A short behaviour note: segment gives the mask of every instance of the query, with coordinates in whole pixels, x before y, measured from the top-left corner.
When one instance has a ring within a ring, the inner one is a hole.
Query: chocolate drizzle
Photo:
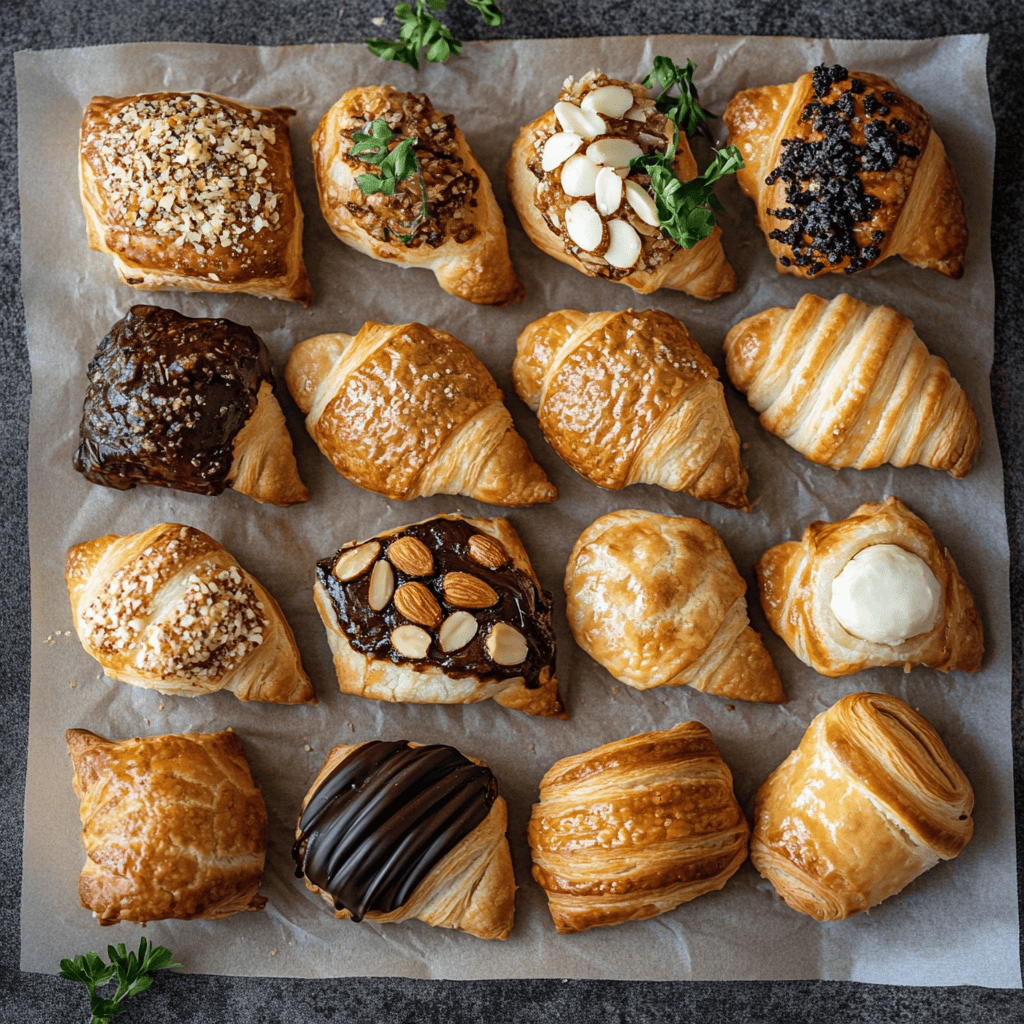
[[[497,784],[488,767],[475,764],[452,747],[441,745],[413,746],[404,740],[394,742],[370,741],[355,748],[321,781],[301,815],[293,851],[297,877],[304,877],[332,897],[336,910],[345,910],[358,922],[370,911],[387,913],[404,905],[424,878],[441,859],[486,818],[497,795]]]
[[[274,382],[269,355],[263,342],[251,329],[225,319],[188,318],[174,310],[138,304],[113,326],[88,366],[89,382],[80,429],[80,443],[73,466],[92,482],[125,490],[142,483],[205,494],[219,494],[225,489],[232,463],[234,439],[255,410],[262,381]]]

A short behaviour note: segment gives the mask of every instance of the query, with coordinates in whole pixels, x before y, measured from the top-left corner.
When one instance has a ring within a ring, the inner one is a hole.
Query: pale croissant
[[[556,500],[557,492],[516,431],[501,392],[488,370],[468,347],[444,331],[417,324],[385,325],[367,322],[356,335],[330,334],[307,339],[294,348],[284,371],[288,388],[306,419],[310,435],[340,473],[359,486],[391,498],[406,499],[440,493],[460,494],[496,505],[519,506]]]
[[[815,463],[832,467],[874,468],[886,462],[901,467],[920,463],[962,478],[969,470],[981,442],[980,428],[967,397],[943,359],[930,354],[909,319],[886,306],[872,306],[842,293],[830,301],[807,293],[793,309],[775,307],[741,321],[731,329],[724,343],[727,374],[760,415],[760,424]]]
[[[810,278],[822,272],[855,273],[894,255],[953,278],[961,277],[968,234],[961,195],[954,170],[925,110],[888,80],[877,75],[821,65],[792,83],[745,90],[731,99],[724,116],[730,143],[738,146],[746,165],[736,173],[741,188],[755,203],[757,225],[763,230],[778,271]]]
[[[240,699],[287,704],[317,703],[289,626],[275,600],[223,547],[206,534],[189,526],[165,522],[140,533],[123,536],[110,535],[70,547],[65,570],[75,628],[86,652],[97,660],[109,677],[174,696],[193,696],[228,689]]]
[[[607,489],[618,489],[634,483],[649,483],[746,512],[750,507],[745,494],[748,476],[740,461],[740,442],[730,417],[716,369],[682,322],[664,312],[627,310],[587,314],[573,310],[560,310],[528,325],[518,338],[512,379],[518,395],[535,411],[545,437],[562,459],[589,481]]]

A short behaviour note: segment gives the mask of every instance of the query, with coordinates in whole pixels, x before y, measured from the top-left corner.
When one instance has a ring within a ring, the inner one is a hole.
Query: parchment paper
[[[240,975],[702,979],[824,978],[919,984],[1020,985],[1011,762],[1008,561],[999,452],[988,402],[994,300],[988,236],[994,144],[981,36],[914,42],[833,42],[793,39],[639,37],[469,44],[463,57],[419,72],[377,60],[356,44],[277,48],[152,44],[17,55],[24,290],[33,378],[30,460],[32,608],[32,699],[26,800],[21,964],[24,970],[55,971],[60,958],[116,941],[138,944],[137,926],[102,930],[78,904],[76,879],[84,858],[63,731],[84,726],[113,737],[235,727],[265,796],[270,818],[265,911],[216,922],[156,922],[145,928],[150,941],[168,946],[189,971]],[[71,469],[88,362],[101,338],[132,303],[151,301],[198,316],[226,316],[255,328],[281,367],[293,343],[323,331],[355,332],[365,320],[417,320],[444,327],[474,347],[504,389],[517,425],[561,491],[556,504],[509,512],[555,602],[559,676],[569,720],[541,721],[486,704],[446,707],[384,704],[340,695],[311,593],[314,562],[348,541],[444,511],[497,516],[502,510],[451,496],[393,503],[346,483],[316,450],[283,387],[280,393],[312,502],[289,509],[268,508],[229,491],[216,499],[147,487],[124,493],[89,484]],[[731,181],[719,187],[726,250],[739,275],[739,291],[710,305],[667,290],[645,298],[609,282],[591,280],[539,253],[525,237],[508,203],[502,172],[517,128],[551,106],[564,76],[597,68],[638,81],[660,53],[696,60],[702,103],[719,113],[737,89],[793,79],[822,60],[888,75],[929,110],[963,184],[971,234],[965,277],[957,283],[896,260],[851,278],[830,275],[809,284],[775,273],[747,201]],[[559,938],[531,875],[525,828],[541,775],[556,759],[634,733],[697,718],[711,728],[749,815],[757,786],[797,743],[811,719],[845,693],[883,689],[905,698],[934,724],[976,787],[975,837],[958,860],[941,864],[868,915],[824,926],[788,909],[747,863],[725,888],[653,920]],[[981,459],[963,482],[923,468],[836,472],[812,465],[762,430],[742,397],[726,386],[757,505],[749,516],[644,485],[607,493],[580,479],[553,454],[509,383],[515,338],[527,323],[553,309],[662,308],[683,319],[722,370],[721,339],[736,320],[773,304],[793,305],[806,289],[829,297],[844,289],[871,303],[887,302],[913,318],[926,345],[946,358],[972,399],[985,431]],[[951,548],[985,621],[988,655],[977,676],[885,668],[830,681],[803,667],[767,627],[751,588],[751,617],[779,667],[790,698],[784,707],[730,704],[683,687],[637,692],[619,684],[574,646],[565,624],[562,574],[573,540],[597,515],[627,506],[702,517],[719,530],[749,584],[756,556],[816,518],[836,519],[891,492],[903,497]],[[294,106],[293,149],[306,221],[305,254],[316,296],[310,308],[240,296],[138,292],[118,284],[109,259],[88,249],[76,182],[77,135],[83,108],[93,94],[123,95],[161,89],[202,89],[260,104]],[[292,874],[291,837],[301,798],[331,745],[377,737],[449,742],[492,765],[510,807],[509,836],[519,888],[515,927],[508,942],[488,942],[414,922],[382,926],[338,921]],[[219,539],[279,599],[322,702],[314,709],[239,703],[231,694],[176,699],[108,680],[74,637],[62,569],[67,546],[105,533],[138,531],[166,519],[195,525]],[[381,265],[335,241],[319,213],[307,141],[323,113],[349,87],[381,81],[428,94],[440,109],[454,113],[495,186],[509,226],[513,258],[528,290],[525,303],[503,309],[478,308],[442,293],[429,273]]]

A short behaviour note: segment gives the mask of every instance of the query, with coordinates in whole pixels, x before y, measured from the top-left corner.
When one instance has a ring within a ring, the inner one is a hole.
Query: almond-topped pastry
[[[505,226],[488,178],[452,117],[436,110],[426,95],[405,93],[387,85],[351,89],[325,114],[311,140],[321,211],[336,237],[367,255],[393,264],[431,269],[443,290],[474,303],[496,305],[520,301],[524,293],[509,256]]]
[[[542,590],[520,539],[506,519],[482,519],[443,515],[343,546],[338,553],[317,563],[314,597],[328,634],[341,691],[374,699],[420,703],[471,703],[491,698],[503,706],[541,716],[565,717],[554,674],[555,645],[550,595]]]
[[[719,227],[688,250],[662,232],[648,174],[628,165],[633,158],[672,149],[674,122],[658,111],[646,88],[591,71],[578,82],[568,77],[553,109],[521,128],[507,169],[508,191],[524,228],[533,242],[549,255],[592,276],[620,282],[645,295],[663,286],[680,290],[698,298],[711,300],[736,289],[736,277],[722,250]],[[697,166],[683,132],[678,135],[673,171],[681,182],[697,177]]]
[[[139,289],[246,293],[308,304],[312,295],[302,256],[302,212],[295,192],[288,121],[295,112],[289,108],[261,108],[205,93],[164,92],[120,98],[95,97],[86,108],[81,131],[80,182],[90,248],[110,254],[121,282]]]

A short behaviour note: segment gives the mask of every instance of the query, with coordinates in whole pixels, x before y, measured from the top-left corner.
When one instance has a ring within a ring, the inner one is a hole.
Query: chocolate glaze
[[[297,877],[304,877],[333,898],[336,910],[347,910],[354,921],[360,921],[368,911],[387,913],[405,904],[421,881],[444,856],[485,819],[497,795],[497,785],[488,767],[475,764],[449,745],[412,746],[405,740],[393,742],[372,741],[356,747],[331,771],[314,792],[299,820],[299,834],[293,846]]]
[[[274,382],[269,355],[263,342],[251,329],[225,319],[188,318],[174,310],[137,304],[115,325],[101,343],[88,368],[89,382],[80,429],[80,443],[73,466],[92,482],[123,489],[146,483],[204,494],[219,494],[225,489],[232,462],[234,438],[254,412],[262,381]]]
[[[413,536],[423,542],[433,554],[436,571],[429,577],[410,577],[394,567],[395,589],[413,579],[427,586],[440,605],[444,618],[459,610],[470,611],[478,620],[478,630],[472,641],[464,647],[446,654],[437,643],[437,630],[431,631],[432,643],[424,659],[410,659],[396,651],[389,638],[394,629],[409,622],[391,602],[381,611],[372,610],[369,603],[369,586],[372,564],[356,578],[341,583],[331,572],[338,556],[317,562],[317,578],[330,598],[339,626],[353,648],[366,655],[415,668],[439,667],[453,679],[473,676],[486,680],[507,679],[522,675],[528,688],[537,688],[542,669],[555,663],[555,641],[551,616],[551,595],[538,589],[527,574],[514,566],[511,560],[498,569],[485,568],[469,554],[469,539],[480,531],[461,519],[437,518],[405,528],[383,541],[381,557],[386,557],[387,545],[404,536]],[[441,581],[446,573],[455,571],[470,573],[484,580],[498,595],[497,603],[486,609],[461,609],[446,600]],[[488,657],[485,644],[490,626],[503,621],[518,630],[527,640],[528,655],[520,665],[498,666]]]

